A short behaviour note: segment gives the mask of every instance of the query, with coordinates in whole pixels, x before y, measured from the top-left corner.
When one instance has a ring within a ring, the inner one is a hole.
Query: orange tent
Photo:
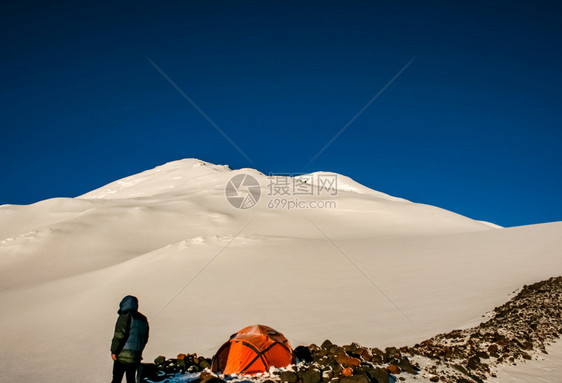
[[[253,374],[267,372],[271,366],[278,367],[286,367],[294,362],[293,351],[288,341],[283,334],[267,326],[261,325],[254,325],[245,328],[232,335],[228,341],[219,348],[212,361],[212,371],[227,374]]]

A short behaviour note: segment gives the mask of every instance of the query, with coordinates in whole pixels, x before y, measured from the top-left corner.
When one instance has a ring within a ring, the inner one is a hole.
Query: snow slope
[[[321,172],[312,174],[308,179],[317,180],[318,175],[337,177],[337,193],[297,196],[306,206],[298,209],[276,208],[270,202],[281,199],[295,200],[296,196],[271,195],[271,179],[253,169],[235,169],[186,158],[122,179],[74,199],[51,199],[27,206],[0,205],[0,352],[0,382],[27,381],[57,382],[70,380],[68,376],[87,382],[101,382],[110,380],[109,344],[120,299],[128,293],[140,297],[140,310],[149,317],[152,335],[144,355],[148,361],[161,354],[171,356],[181,352],[197,352],[210,357],[230,334],[249,324],[264,323],[285,333],[293,345],[323,342],[326,337],[339,344],[355,341],[368,346],[411,344],[440,332],[478,323],[486,312],[509,299],[509,294],[524,284],[562,274],[562,222],[513,228],[500,228],[435,207],[418,204],[371,190],[344,176]],[[250,174],[260,182],[262,194],[257,205],[250,209],[232,208],[225,196],[225,186],[236,174]],[[336,203],[326,208],[310,207],[319,199]]]

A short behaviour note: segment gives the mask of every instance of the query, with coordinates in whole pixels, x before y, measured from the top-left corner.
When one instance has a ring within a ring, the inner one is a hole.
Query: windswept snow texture
[[[262,323],[282,331],[293,345],[319,343],[328,338],[340,345],[355,341],[367,346],[411,344],[440,333],[480,323],[483,314],[508,300],[515,289],[527,284],[562,274],[562,222],[503,229],[434,207],[418,204],[371,190],[339,174],[337,195],[321,198],[335,201],[336,207],[291,209],[272,208],[268,177],[252,169],[235,170],[193,159],[173,162],[110,184],[74,199],[51,199],[27,206],[4,205],[0,207],[0,382],[28,381],[55,382],[74,380],[100,382],[110,381],[109,345],[120,299],[129,293],[140,298],[140,310],[150,318],[151,335],[144,359],[192,351],[211,357],[229,335],[248,325]],[[261,183],[261,199],[252,209],[235,209],[225,198],[225,186],[235,174],[251,174]],[[298,196],[308,203],[318,196]]]

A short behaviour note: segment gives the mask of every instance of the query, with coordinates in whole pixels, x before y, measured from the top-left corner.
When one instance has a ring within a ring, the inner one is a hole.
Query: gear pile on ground
[[[199,378],[198,374],[211,367],[211,359],[197,356],[197,354],[178,354],[176,358],[172,359],[167,359],[163,356],[160,356],[155,359],[153,364],[142,364],[141,367],[142,382],[159,382],[163,383],[180,376],[184,376],[187,374],[191,374],[195,379]]]
[[[489,320],[476,327],[438,335],[411,347],[387,347],[384,351],[377,348],[367,348],[354,343],[344,346],[333,345],[328,339],[320,345],[299,346],[294,351],[300,363],[284,369],[272,369],[269,373],[256,376],[243,376],[244,381],[254,380],[263,383],[384,383],[395,381],[441,382],[475,383],[495,376],[494,370],[499,366],[537,358],[542,353],[547,353],[546,346],[558,339],[562,331],[562,277],[557,277],[528,286],[524,286],[517,296],[505,304],[494,309]],[[157,358],[154,364],[144,366],[144,382],[160,382],[173,381],[185,374],[202,372],[199,376],[192,374],[197,383],[221,383],[225,377],[213,375],[208,369],[211,361],[193,354],[181,354],[175,359]]]

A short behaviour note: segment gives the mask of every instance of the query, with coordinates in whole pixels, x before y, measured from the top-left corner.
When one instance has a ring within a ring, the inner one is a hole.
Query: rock
[[[322,343],[321,348],[326,349],[328,349],[333,345],[331,341],[330,340],[326,340]]]
[[[159,357],[155,358],[154,363],[156,366],[165,365],[163,364],[167,361],[166,360],[165,356],[157,356]]]
[[[368,369],[364,369],[364,371],[371,380],[372,382],[381,383],[388,383],[390,382],[390,378],[388,373],[385,369],[381,368],[366,368]]]
[[[484,383],[483,380],[479,377],[475,375],[469,374],[468,376],[472,379],[477,383]]]
[[[401,372],[401,368],[396,365],[391,364],[386,367],[386,368],[390,373],[395,374],[400,374]]]
[[[384,361],[384,356],[377,354],[373,354],[371,361],[372,363],[377,364],[382,364]]]
[[[358,355],[360,355],[366,350],[368,349],[365,347],[360,346],[360,347],[357,348],[354,353]]]
[[[361,360],[357,358],[353,357],[349,357],[346,362],[345,365],[347,367],[359,366],[361,364]]]
[[[326,357],[321,357],[323,358],[318,358],[314,360],[319,366],[324,367],[328,367],[330,364],[330,358]]]
[[[341,373],[341,372],[343,369],[342,365],[338,363],[334,362],[333,362],[329,364],[330,369],[337,375],[337,374]]]
[[[401,356],[400,351],[395,347],[387,347],[385,350],[384,357],[385,355],[385,361],[387,361],[393,358],[399,359]]]
[[[342,350],[344,349],[336,345],[332,345],[329,349],[329,353],[334,355],[338,353],[341,349]]]
[[[322,374],[322,381],[325,383],[330,382],[332,379],[334,375],[332,370],[324,370]]]
[[[417,369],[413,366],[411,364],[407,357],[402,357],[400,361],[398,362],[397,366],[403,371],[411,374],[415,374],[417,373]]]
[[[361,375],[357,375],[346,377],[341,378],[340,383],[370,383],[370,382],[369,378],[365,375],[363,374],[359,374]]]
[[[358,383],[371,383],[370,379],[364,372],[360,371],[358,372],[356,372],[353,377],[355,382]]]
[[[281,382],[294,383],[296,383],[298,380],[298,376],[296,373],[289,371],[284,371],[280,374],[280,378]]]
[[[184,358],[180,358],[182,359],[177,359],[176,365],[180,370],[184,370],[187,369],[187,364]]]
[[[351,345],[347,345],[343,346],[344,350],[347,352],[355,353],[358,348],[360,348],[360,347],[357,343],[353,342],[355,343],[351,343]]]
[[[351,358],[342,350],[343,351],[339,351],[335,356],[335,361],[343,366],[346,365],[347,361]]]
[[[479,364],[480,364],[480,358],[477,356],[471,356],[467,362],[467,367],[472,370],[473,370],[477,369]]]
[[[399,350],[402,355],[405,354],[411,354],[412,352],[412,350],[407,346],[402,346],[404,347],[400,347]]]
[[[372,354],[368,349],[364,349],[361,353],[360,355],[362,359],[369,362],[370,361],[373,359],[373,355]]]
[[[351,368],[347,367],[348,368],[344,368],[341,373],[345,376],[348,377],[353,375],[353,370]]]
[[[345,351],[341,350],[336,354],[334,359],[336,363],[340,364],[345,367],[349,367],[358,366],[361,364],[361,360],[357,358],[349,356]]]
[[[431,381],[429,382],[437,382],[439,381],[439,377],[435,375],[431,375],[433,376],[430,376],[429,380]]]
[[[201,369],[198,365],[194,364],[188,367],[187,371],[191,373],[200,372],[201,370]]]
[[[220,383],[225,381],[219,378],[215,375],[209,372],[205,371],[202,371],[200,375],[198,381],[197,379],[197,383]]]
[[[487,359],[489,358],[489,354],[485,352],[480,351],[476,353],[476,357],[477,356],[482,359]]]
[[[296,357],[298,362],[301,362],[310,363],[314,360],[312,354],[309,349],[308,347],[303,346],[299,346],[294,349],[294,354]]]
[[[202,369],[206,369],[211,367],[211,360],[209,359],[204,358],[200,358],[199,365]]]
[[[322,377],[321,372],[315,369],[311,369],[306,371],[305,371],[301,374],[299,374],[300,380],[304,383],[318,383],[322,382]]]
[[[492,356],[497,357],[498,350],[499,348],[497,344],[492,344],[488,347],[488,351]]]

